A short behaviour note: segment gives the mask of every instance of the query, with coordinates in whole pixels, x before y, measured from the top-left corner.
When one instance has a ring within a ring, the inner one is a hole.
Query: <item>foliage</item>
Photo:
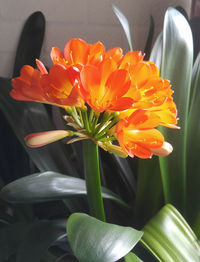
[[[9,97],[9,92],[11,88],[10,79],[0,78],[0,107],[8,122],[4,119],[8,131],[11,127],[21,144],[15,141],[15,157],[24,156],[16,162],[12,162],[1,153],[4,169],[0,182],[2,190],[0,194],[0,246],[5,247],[0,250],[0,261],[15,261],[19,262],[28,261],[77,261],[75,256],[81,261],[115,261],[121,258],[126,262],[149,261],[199,261],[199,243],[192,229],[200,237],[200,196],[198,188],[199,182],[199,170],[198,151],[200,144],[197,134],[199,127],[198,117],[199,107],[200,56],[198,56],[193,67],[193,47],[190,28],[185,18],[177,11],[170,8],[166,13],[163,31],[157,40],[152,50],[150,58],[160,67],[162,76],[170,79],[175,93],[175,101],[178,105],[181,131],[164,131],[169,140],[173,141],[174,151],[171,156],[160,160],[156,157],[150,160],[138,160],[122,159],[116,156],[112,156],[100,150],[100,166],[101,180],[103,185],[102,194],[104,201],[107,224],[89,216],[89,207],[85,197],[87,193],[85,182],[82,174],[83,164],[80,154],[82,150],[81,146],[77,143],[65,146],[61,141],[40,149],[28,149],[24,142],[24,137],[31,132],[54,130],[57,123],[53,123],[51,108],[38,103],[26,102],[16,102]],[[44,18],[41,13],[36,13],[27,21],[20,40],[15,62],[14,77],[19,73],[19,68],[25,63],[34,64],[35,59],[39,56],[44,34]],[[131,47],[131,41],[130,30],[128,24],[120,10],[113,7],[125,29]],[[86,162],[94,152],[90,145],[86,144],[83,151]],[[13,144],[13,135],[5,134],[8,145]],[[146,50],[151,42],[152,34],[151,24],[148,44]],[[91,189],[94,181],[86,181]],[[161,209],[166,203],[172,203],[175,207],[168,205]],[[34,54],[29,48],[31,44],[34,48]],[[89,172],[95,172],[95,164]],[[181,214],[186,218],[190,225],[185,221]],[[66,237],[66,222],[68,218],[67,231]],[[161,165],[161,172],[159,168],[159,160]],[[146,247],[151,253],[147,254]],[[85,162],[84,166],[91,166]],[[11,172],[16,169],[16,174]],[[135,244],[140,240],[140,245]],[[89,167],[85,167],[87,172]]]

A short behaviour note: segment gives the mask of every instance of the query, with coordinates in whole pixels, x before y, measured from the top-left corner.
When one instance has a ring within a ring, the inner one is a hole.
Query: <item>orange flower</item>
[[[33,68],[27,65],[23,66],[19,77],[13,79],[12,82],[13,90],[9,93],[15,100],[33,101],[56,105],[59,106],[71,106],[73,105],[78,106],[82,106],[83,102],[80,98],[77,88],[75,86],[75,81],[77,77],[77,73],[79,75],[75,69],[71,67],[67,69],[61,65],[53,65],[51,68],[49,74],[43,64],[37,59],[37,63],[39,70]]]
[[[120,68],[125,68],[129,72],[131,80],[131,86],[126,96],[133,98],[134,102],[131,111],[122,112],[121,115],[122,118],[129,115],[138,109],[146,109],[157,114],[160,118],[160,125],[164,125],[169,127],[176,128],[177,120],[176,116],[177,114],[176,106],[173,101],[172,96],[173,92],[169,81],[165,79],[162,79],[159,75],[159,71],[155,64],[151,62],[147,62],[143,61],[143,56],[141,52],[128,52],[124,57],[121,63]]]
[[[132,115],[127,118],[120,120],[117,125],[115,129],[118,141],[121,147],[128,155],[132,157],[135,155],[141,158],[150,158],[153,153],[159,155],[166,155],[171,153],[172,149],[171,145],[164,141],[163,135],[155,128],[159,123],[160,119],[156,114],[152,114],[147,111],[139,109],[140,110],[135,111]]]
[[[95,110],[101,112],[108,110],[120,111],[131,107],[133,100],[128,97],[123,96],[128,92],[130,85],[130,80],[129,75],[127,71],[123,69],[118,69],[117,64],[113,58],[107,58],[102,61],[99,65],[94,67],[90,65],[86,66],[82,69],[80,77],[81,79],[80,92],[83,98],[88,105]]]
[[[101,62],[104,58],[108,58],[110,57],[116,61],[116,63],[120,63],[119,62],[122,58],[122,52],[121,48],[114,48],[106,52],[105,53],[105,48],[103,44],[100,42],[96,42],[96,43],[92,45],[87,43],[81,39],[72,39],[66,43],[64,50],[64,54],[61,52],[59,48],[55,47],[52,48],[51,55],[52,60],[54,64],[61,64],[67,67],[75,66],[81,70],[82,66],[87,65],[96,65]]]

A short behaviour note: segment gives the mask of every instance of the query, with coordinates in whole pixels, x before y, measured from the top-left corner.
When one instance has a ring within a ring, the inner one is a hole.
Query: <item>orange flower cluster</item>
[[[105,139],[116,138],[123,152],[133,157],[135,155],[141,158],[150,158],[152,154],[165,155],[169,154],[172,150],[171,145],[164,141],[162,134],[155,128],[162,125],[172,128],[177,128],[176,106],[172,98],[172,89],[169,81],[161,78],[158,69],[154,63],[143,60],[144,56],[140,51],[128,52],[125,56],[120,48],[114,48],[106,52],[103,44],[100,41],[92,45],[80,39],[72,39],[66,45],[63,53],[57,48],[52,48],[51,55],[53,65],[48,72],[42,62],[37,60],[38,69],[35,69],[30,66],[26,65],[22,68],[20,77],[14,78],[12,81],[13,89],[10,95],[16,100],[34,101],[51,104],[67,108],[74,107],[84,111],[87,107],[94,111],[94,116],[103,113],[105,121],[105,111],[107,116],[107,121],[104,126],[95,118],[90,114],[89,126],[86,130],[85,136],[90,138],[97,142],[102,143]],[[118,117],[112,120],[115,111],[119,112]],[[51,141],[56,141],[50,133]],[[82,132],[77,127],[76,131]],[[31,141],[35,138],[31,135]],[[109,145],[105,143],[104,148]],[[110,146],[108,152],[112,151]],[[86,126],[81,126],[83,130]]]

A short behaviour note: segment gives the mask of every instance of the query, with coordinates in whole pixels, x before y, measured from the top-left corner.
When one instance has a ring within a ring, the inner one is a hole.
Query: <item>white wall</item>
[[[104,43],[107,49],[116,46],[121,46],[126,52],[128,49],[128,45],[121,27],[111,8],[111,3],[117,5],[127,17],[131,26],[133,42],[133,46],[135,50],[140,49],[141,51],[144,47],[148,31],[150,14],[154,17],[156,28],[156,35],[159,33],[162,27],[165,10],[170,6],[182,5],[190,15],[190,0],[33,0],[0,0],[0,76],[7,77],[11,75],[16,48],[20,33],[24,22],[31,13],[38,10],[42,11],[46,19],[46,32],[44,44],[41,56],[41,59],[45,64],[50,65],[49,54],[52,46],[56,46],[63,50],[65,43],[71,38],[78,37],[92,43],[100,40]]]

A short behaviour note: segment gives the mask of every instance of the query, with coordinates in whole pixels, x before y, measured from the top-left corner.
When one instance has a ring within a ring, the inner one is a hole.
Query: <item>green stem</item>
[[[91,215],[98,219],[102,221],[105,221],[105,216],[102,197],[101,192],[101,182],[100,178],[99,161],[98,150],[98,146],[90,140],[84,140],[83,143],[83,153],[84,169],[86,184],[88,201]]]
[[[102,131],[98,133],[95,137],[96,140],[101,139],[101,138],[105,133],[106,132],[120,120],[117,118],[113,119],[110,123],[111,124],[108,124],[105,128],[101,130]]]
[[[90,133],[91,132],[88,120],[87,110],[86,109],[82,109],[84,110],[81,110],[82,117],[84,125],[84,126],[88,133],[89,132]]]

